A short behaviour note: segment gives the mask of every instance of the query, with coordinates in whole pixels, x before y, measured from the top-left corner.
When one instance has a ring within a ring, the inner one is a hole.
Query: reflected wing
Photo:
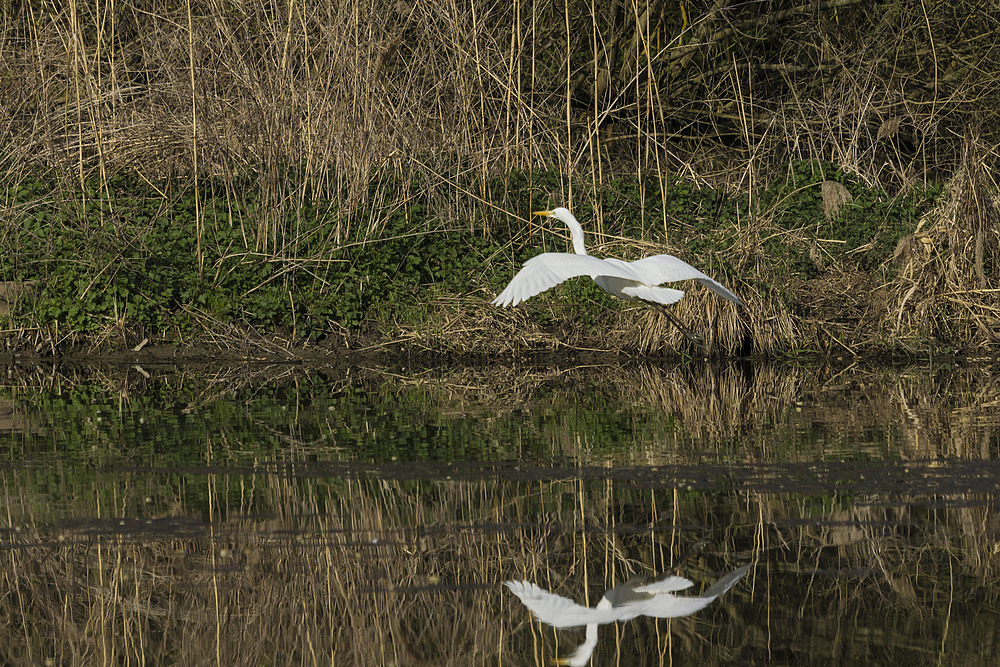
[[[693,586],[693,582],[685,578],[677,576],[670,576],[661,580],[638,586],[633,589],[638,592],[654,594],[683,590]]]
[[[639,277],[640,282],[650,285],[659,285],[665,282],[671,282],[692,279],[698,281],[720,296],[743,307],[742,301],[733,293],[721,284],[682,260],[670,255],[663,254],[648,257],[632,262],[629,266]]]
[[[646,600],[637,601],[623,606],[622,614],[643,615],[660,618],[677,617],[689,615],[701,610],[711,604],[714,600],[734,586],[748,571],[751,564],[747,564],[720,579],[702,595],[681,597],[675,596],[665,593]]]
[[[561,283],[573,277],[588,276],[595,278],[599,276],[609,276],[630,281],[639,281],[639,277],[629,264],[621,263],[614,263],[591,256],[566,253],[544,253],[528,260],[507,286],[492,303],[499,306],[513,306]]]
[[[572,600],[549,592],[527,581],[507,581],[503,584],[508,587],[540,621],[552,626],[561,628],[610,623],[622,619],[622,615],[608,605],[596,608],[589,608],[578,604]],[[632,619],[635,615],[628,615]]]
[[[718,581],[703,594],[703,597],[710,597],[715,598],[725,593],[737,583],[746,574],[752,564],[748,563],[718,580]]]

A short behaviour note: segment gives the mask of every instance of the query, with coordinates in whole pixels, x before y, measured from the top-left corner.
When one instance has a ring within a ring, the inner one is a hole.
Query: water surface
[[[523,578],[591,606],[610,588],[636,575],[679,574],[694,581],[696,594],[724,573],[752,562],[748,576],[718,601],[692,617],[662,620],[643,618],[601,628],[593,664],[965,664],[997,664],[1000,449],[997,384],[991,366],[828,367],[734,363],[729,364],[400,368],[11,368],[0,401],[0,444],[8,453],[0,467],[6,511],[0,615],[0,662],[66,664],[153,662],[193,664],[543,664],[572,650],[584,633],[539,625],[500,582]]]

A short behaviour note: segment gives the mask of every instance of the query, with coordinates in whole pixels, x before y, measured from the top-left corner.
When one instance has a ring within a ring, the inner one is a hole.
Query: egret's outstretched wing
[[[664,287],[641,284],[630,284],[620,288],[622,293],[633,298],[647,302],[668,305],[675,303],[685,296],[683,291]]]
[[[620,263],[616,264],[588,255],[581,255],[565,253],[544,253],[528,260],[507,286],[492,303],[499,306],[512,306],[574,277],[587,276],[594,278],[601,276],[609,276],[626,280],[642,282],[628,264]]]
[[[621,619],[616,609],[612,609],[609,604],[599,605],[595,608],[590,608],[580,605],[568,598],[551,593],[527,581],[507,581],[503,584],[508,587],[540,621],[554,627],[563,628],[610,623]]]
[[[663,254],[644,258],[630,263],[630,268],[640,276],[640,282],[650,285],[659,285],[665,282],[670,282],[693,279],[698,281],[720,296],[741,306],[745,305],[736,295],[721,284],[677,257]]]

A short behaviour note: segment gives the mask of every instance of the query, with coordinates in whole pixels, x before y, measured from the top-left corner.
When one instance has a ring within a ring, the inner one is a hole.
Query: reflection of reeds
[[[679,418],[685,431],[698,434],[698,442],[729,443],[735,438],[782,418],[793,404],[801,379],[800,374],[792,369],[779,369],[766,364],[682,365],[668,370],[651,367],[642,367],[634,373],[616,379],[616,385],[625,402],[645,402]]]
[[[5,484],[9,520],[0,599],[0,661],[100,664],[145,660],[192,664],[521,664],[542,661],[573,646],[578,636],[539,626],[498,585],[504,578],[525,577],[561,594],[595,603],[603,590],[636,574],[679,572],[701,584],[741,562],[759,560],[747,581],[713,607],[689,619],[634,621],[603,630],[597,659],[642,664],[751,662],[768,656],[837,650],[849,655],[867,650],[868,639],[844,629],[889,633],[878,641],[943,651],[952,662],[980,649],[960,640],[975,630],[975,614],[947,606],[970,591],[984,607],[997,604],[997,516],[991,499],[969,493],[937,498],[926,496],[809,497],[807,485],[798,493],[696,493],[605,480],[559,479],[514,482],[499,478],[396,481],[376,476],[350,480],[312,477],[302,460],[301,476],[214,473],[187,483],[208,484],[210,514],[188,518],[182,493],[148,501],[135,495],[133,475],[95,480],[93,488],[78,488],[65,508],[40,507],[30,496],[31,476],[11,474]],[[950,613],[951,640],[914,637],[914,623],[943,618]],[[901,621],[897,627],[884,625],[887,605]],[[66,524],[68,516],[97,517]],[[94,499],[114,498],[111,508]]]
[[[918,459],[951,456],[988,459],[996,457],[996,437],[1000,429],[1000,418],[997,411],[1000,387],[994,374],[987,368],[971,367],[936,378],[919,375],[901,376],[897,381],[897,386],[891,395],[895,409],[899,410],[905,420],[906,448],[902,453],[905,457]],[[927,388],[936,386],[932,394]]]
[[[584,395],[588,398],[603,397],[622,406],[676,415],[694,430],[707,430],[721,436],[732,435],[742,429],[757,427],[761,421],[776,419],[789,409],[802,381],[803,372],[797,368],[764,363],[729,362],[714,364],[637,364],[625,366],[615,363],[599,363],[564,368],[548,366],[485,366],[446,368],[407,377],[392,377],[403,383],[443,392],[445,403],[458,402],[464,410],[480,410],[479,406],[489,406],[490,410],[526,409],[539,401],[542,392],[550,402],[556,403]],[[429,396],[430,405],[439,403]]]
[[[729,451],[736,442],[752,460],[806,460],[831,456],[854,456],[864,453],[922,459],[943,456],[989,458],[996,455],[991,445],[1000,427],[994,410],[1000,390],[989,367],[944,369],[932,374],[920,368],[871,368],[856,364],[840,369],[782,364],[732,362],[715,364],[596,364],[566,368],[547,366],[486,366],[443,368],[391,378],[392,382],[426,391],[424,405],[443,414],[488,412],[493,418],[512,410],[532,411],[563,408],[568,412],[583,402],[599,404],[603,400],[621,410],[633,409],[640,414],[656,414],[676,420],[677,442],[704,448],[715,443],[721,451]],[[566,432],[566,443],[576,443],[588,434]],[[776,452],[780,447],[793,448],[795,452]]]

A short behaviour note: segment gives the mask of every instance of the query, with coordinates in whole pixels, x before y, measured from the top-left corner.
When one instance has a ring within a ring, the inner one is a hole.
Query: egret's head
[[[533,211],[533,215],[536,215],[550,217],[554,217],[568,224],[569,219],[570,220],[576,221],[574,216],[570,212],[569,210],[563,207],[557,207],[550,210]]]
[[[563,222],[570,230],[575,252],[578,254],[587,254],[584,246],[583,231],[580,224],[568,209],[561,207],[557,207],[550,210],[545,210],[533,212],[534,215],[553,217]]]

